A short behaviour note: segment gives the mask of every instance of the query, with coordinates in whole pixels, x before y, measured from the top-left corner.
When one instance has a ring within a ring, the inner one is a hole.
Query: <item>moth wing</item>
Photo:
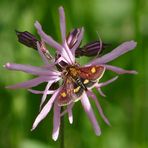
[[[72,89],[71,85],[72,83],[70,78],[68,76],[65,80],[61,90],[60,91],[58,95],[57,101],[59,106],[64,106],[70,104],[72,101],[73,103],[73,98],[71,97],[69,97],[69,91],[73,91],[70,89]]]
[[[80,67],[79,70],[79,75],[82,79],[86,80],[85,79],[91,80],[94,81],[92,80],[97,80],[101,78],[103,76],[105,69],[105,67],[104,66],[100,66],[96,65],[98,66],[94,66]]]
[[[59,93],[57,100],[59,106],[65,106],[73,102],[74,102],[78,101],[81,97],[84,91],[84,89],[75,82],[71,77],[67,77],[61,90]]]

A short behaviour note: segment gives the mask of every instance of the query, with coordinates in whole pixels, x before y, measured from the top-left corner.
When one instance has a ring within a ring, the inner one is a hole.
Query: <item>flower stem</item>
[[[64,116],[62,116],[61,119],[60,132],[60,148],[64,148],[65,147],[64,144]],[[62,106],[61,111],[63,111],[63,107]]]

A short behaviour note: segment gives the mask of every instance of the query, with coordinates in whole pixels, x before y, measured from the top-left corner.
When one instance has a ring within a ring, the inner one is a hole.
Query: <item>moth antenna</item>
[[[95,57],[96,59],[99,55],[99,54],[101,51],[103,47],[103,43],[99,34],[98,31],[96,31],[99,39],[100,45],[100,49],[97,53],[96,57]]]

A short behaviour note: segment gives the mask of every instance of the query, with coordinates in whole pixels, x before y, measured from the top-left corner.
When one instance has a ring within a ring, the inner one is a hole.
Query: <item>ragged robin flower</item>
[[[60,27],[62,39],[62,43],[57,42],[50,36],[45,33],[42,29],[41,25],[36,20],[35,26],[41,38],[41,41],[34,39],[35,42],[37,42],[37,45],[24,42],[27,46],[37,48],[38,52],[40,55],[44,63],[44,65],[40,67],[11,63],[7,63],[3,66],[10,70],[22,71],[36,76],[37,77],[28,81],[7,87],[7,88],[12,89],[27,88],[31,92],[35,94],[43,94],[41,101],[40,108],[40,112],[33,123],[32,130],[34,130],[37,126],[47,115],[50,111],[53,105],[54,114],[52,139],[57,140],[59,134],[60,126],[60,121],[61,117],[66,113],[68,113],[69,122],[72,123],[73,121],[72,109],[75,103],[80,100],[82,105],[92,124],[96,135],[100,135],[101,133],[100,127],[97,121],[90,103],[88,98],[91,98],[95,103],[101,116],[108,125],[110,125],[109,121],[105,116],[98,100],[94,93],[92,92],[92,88],[96,88],[100,93],[100,94],[104,96],[103,92],[101,91],[101,87],[105,86],[117,79],[117,76],[105,82],[99,83],[99,81],[103,75],[106,70],[110,70],[118,74],[136,74],[137,72],[133,70],[127,70],[114,66],[109,65],[108,63],[129,51],[135,48],[136,42],[132,41],[128,41],[123,43],[113,50],[105,55],[100,57],[96,58],[85,65],[81,66],[80,64],[76,62],[76,51],[80,48],[80,44],[82,40],[84,31],[83,27],[79,29],[74,29],[66,38],[66,31],[65,16],[63,7],[59,7],[60,21]],[[42,91],[33,89],[31,88],[45,82],[47,83],[45,90]],[[56,56],[54,57],[50,54],[45,45],[45,43],[56,50]],[[86,55],[88,54],[90,49],[96,52],[95,48],[96,42],[88,44],[84,47],[89,49]],[[45,105],[44,104],[46,99],[48,95],[52,95],[51,96]],[[59,84],[58,88],[54,88],[52,87],[54,83]],[[101,50],[103,45],[100,40],[99,45]],[[64,110],[62,113],[60,108],[64,106]],[[24,38],[21,39],[24,41]]]

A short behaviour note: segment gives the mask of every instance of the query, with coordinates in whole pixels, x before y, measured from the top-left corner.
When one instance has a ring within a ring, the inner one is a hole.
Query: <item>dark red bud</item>
[[[37,40],[35,36],[28,32],[29,31],[20,32],[16,30],[16,34],[18,38],[18,41],[23,44],[27,46],[37,50],[37,41],[40,41],[38,40]]]

